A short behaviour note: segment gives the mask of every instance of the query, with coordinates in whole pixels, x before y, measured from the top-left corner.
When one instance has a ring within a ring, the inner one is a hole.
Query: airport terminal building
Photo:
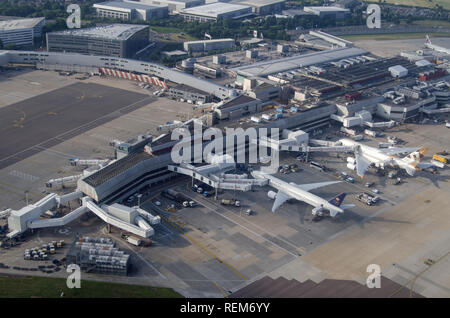
[[[47,48],[49,52],[69,52],[92,55],[119,57],[132,57],[136,52],[144,47],[148,44],[149,32],[148,27],[143,25],[111,24],[105,26],[82,29],[75,29],[57,32],[47,33]]]
[[[34,38],[42,36],[42,29],[45,24],[45,18],[32,18],[30,19],[13,19],[2,21],[0,21],[0,39],[4,46],[11,44],[18,46],[33,46],[34,42]]]

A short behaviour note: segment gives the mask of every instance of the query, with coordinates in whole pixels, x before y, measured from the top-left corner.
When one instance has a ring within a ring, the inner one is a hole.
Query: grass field
[[[396,33],[392,34],[362,35],[357,35],[339,36],[347,40],[372,40],[381,41],[390,40],[413,39],[418,39],[422,38],[425,39],[425,36],[428,34],[433,37],[450,37],[450,33]]]
[[[414,25],[427,26],[427,27],[434,26],[450,27],[450,23],[449,21],[435,20],[419,20],[413,22]]]
[[[181,33],[182,31],[182,30],[177,28],[171,27],[165,27],[155,26],[151,26],[150,29],[155,31],[159,33]]]
[[[63,291],[64,297],[73,298],[181,298],[182,296],[171,289],[167,288],[158,288],[145,286],[98,282],[82,280],[80,289],[71,289],[67,288],[65,279],[59,278],[30,277],[18,276],[0,276],[0,298],[28,298],[32,297],[49,298],[60,298]]]
[[[429,8],[434,8],[436,4],[443,6],[444,9],[450,10],[450,1],[448,0],[430,0],[432,1],[426,0],[384,0],[383,3],[386,3],[400,5],[413,6]],[[378,3],[375,1],[367,1],[369,2]]]

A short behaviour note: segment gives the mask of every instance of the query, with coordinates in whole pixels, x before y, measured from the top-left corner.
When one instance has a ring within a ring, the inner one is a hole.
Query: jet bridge
[[[313,152],[354,152],[356,148],[355,146],[342,146],[338,144],[327,143],[326,146],[320,146],[312,147],[305,144],[300,144],[300,145],[292,143],[293,144],[286,144],[280,143],[280,141],[269,138],[259,139],[259,144],[264,146],[269,147],[278,151],[283,151],[306,152],[306,153]]]
[[[100,207],[94,203],[92,199],[86,196],[83,200],[83,205],[105,222],[121,229],[132,233],[141,237],[147,238],[154,235],[154,230],[143,218],[139,216],[135,216],[130,219],[129,222],[120,218],[119,217],[107,212],[105,209],[109,209],[111,206],[104,205]],[[133,222],[137,224],[137,225],[130,223]]]
[[[236,163],[224,163],[208,165],[197,167],[182,162],[179,166],[168,165],[168,170],[189,176],[206,184],[216,189],[247,191],[251,190],[253,186],[260,186],[265,184],[264,180],[248,179],[248,176],[244,174],[226,174],[225,172],[236,168]]]
[[[420,110],[421,112],[426,114],[428,115],[437,114],[446,113],[450,112],[450,107],[446,107],[444,108],[433,109],[421,108]]]
[[[154,216],[148,212],[139,208],[130,208],[119,204],[107,205],[100,207],[95,204],[91,198],[82,196],[85,195],[80,191],[74,192],[60,196],[53,193],[48,195],[34,204],[31,204],[17,211],[9,209],[6,212],[10,215],[8,219],[8,226],[11,232],[7,234],[7,238],[12,238],[24,232],[28,229],[34,229],[64,226],[78,218],[87,212],[91,211],[101,219],[107,223],[115,226],[121,229],[145,238],[154,235],[154,230],[149,224],[160,224],[160,217]],[[82,205],[73,211],[62,217],[56,218],[41,219],[41,216],[47,211],[55,207],[77,199],[82,199]]]

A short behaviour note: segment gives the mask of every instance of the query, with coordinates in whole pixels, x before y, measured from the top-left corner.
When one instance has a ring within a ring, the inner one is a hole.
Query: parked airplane
[[[426,39],[425,46],[436,51],[448,54],[450,54],[450,49],[448,48],[443,47],[435,45],[433,45],[428,35],[426,35]]]
[[[274,199],[275,201],[271,211],[274,212],[287,200],[294,199],[307,203],[313,206],[312,215],[322,216],[324,211],[329,211],[330,216],[334,217],[339,213],[343,213],[345,209],[353,207],[355,205],[341,205],[344,199],[346,194],[344,193],[341,194],[328,201],[320,197],[309,192],[314,189],[342,182],[340,181],[334,181],[299,185],[294,183],[288,183],[282,180],[262,171],[253,171],[252,174],[255,178],[261,178],[269,180],[269,185],[279,190],[278,192],[270,191],[268,193],[269,198]]]
[[[385,148],[380,149],[361,144],[350,139],[341,139],[340,142],[345,146],[355,146],[355,158],[347,157],[348,165],[355,165],[357,174],[358,176],[363,177],[369,166],[373,164],[378,167],[383,168],[388,165],[395,166],[405,169],[410,176],[414,175],[416,170],[419,170],[420,166],[420,162],[424,156],[427,150],[424,148],[401,148],[397,147]],[[406,157],[402,158],[396,156],[403,153],[409,153]]]

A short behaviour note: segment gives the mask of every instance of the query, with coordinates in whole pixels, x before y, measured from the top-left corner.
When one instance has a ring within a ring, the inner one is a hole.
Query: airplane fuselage
[[[381,162],[385,165],[386,164],[393,164],[395,160],[394,161],[395,158],[380,151],[379,149],[365,145],[362,144],[354,141],[350,139],[340,139],[342,140],[338,140],[345,146],[359,146],[360,151],[364,154],[364,156],[374,162]]]
[[[434,50],[440,52],[448,54],[450,54],[450,49],[443,47],[435,45],[428,43],[424,44],[429,48]]]
[[[264,175],[264,179],[265,178],[269,180],[269,185],[283,192],[292,197],[301,201],[305,202],[314,207],[321,207],[325,209],[332,209],[340,211],[338,212],[343,212],[343,210],[333,205],[326,200],[322,198],[307,191],[301,189],[292,184],[286,182],[278,178],[271,175]]]

